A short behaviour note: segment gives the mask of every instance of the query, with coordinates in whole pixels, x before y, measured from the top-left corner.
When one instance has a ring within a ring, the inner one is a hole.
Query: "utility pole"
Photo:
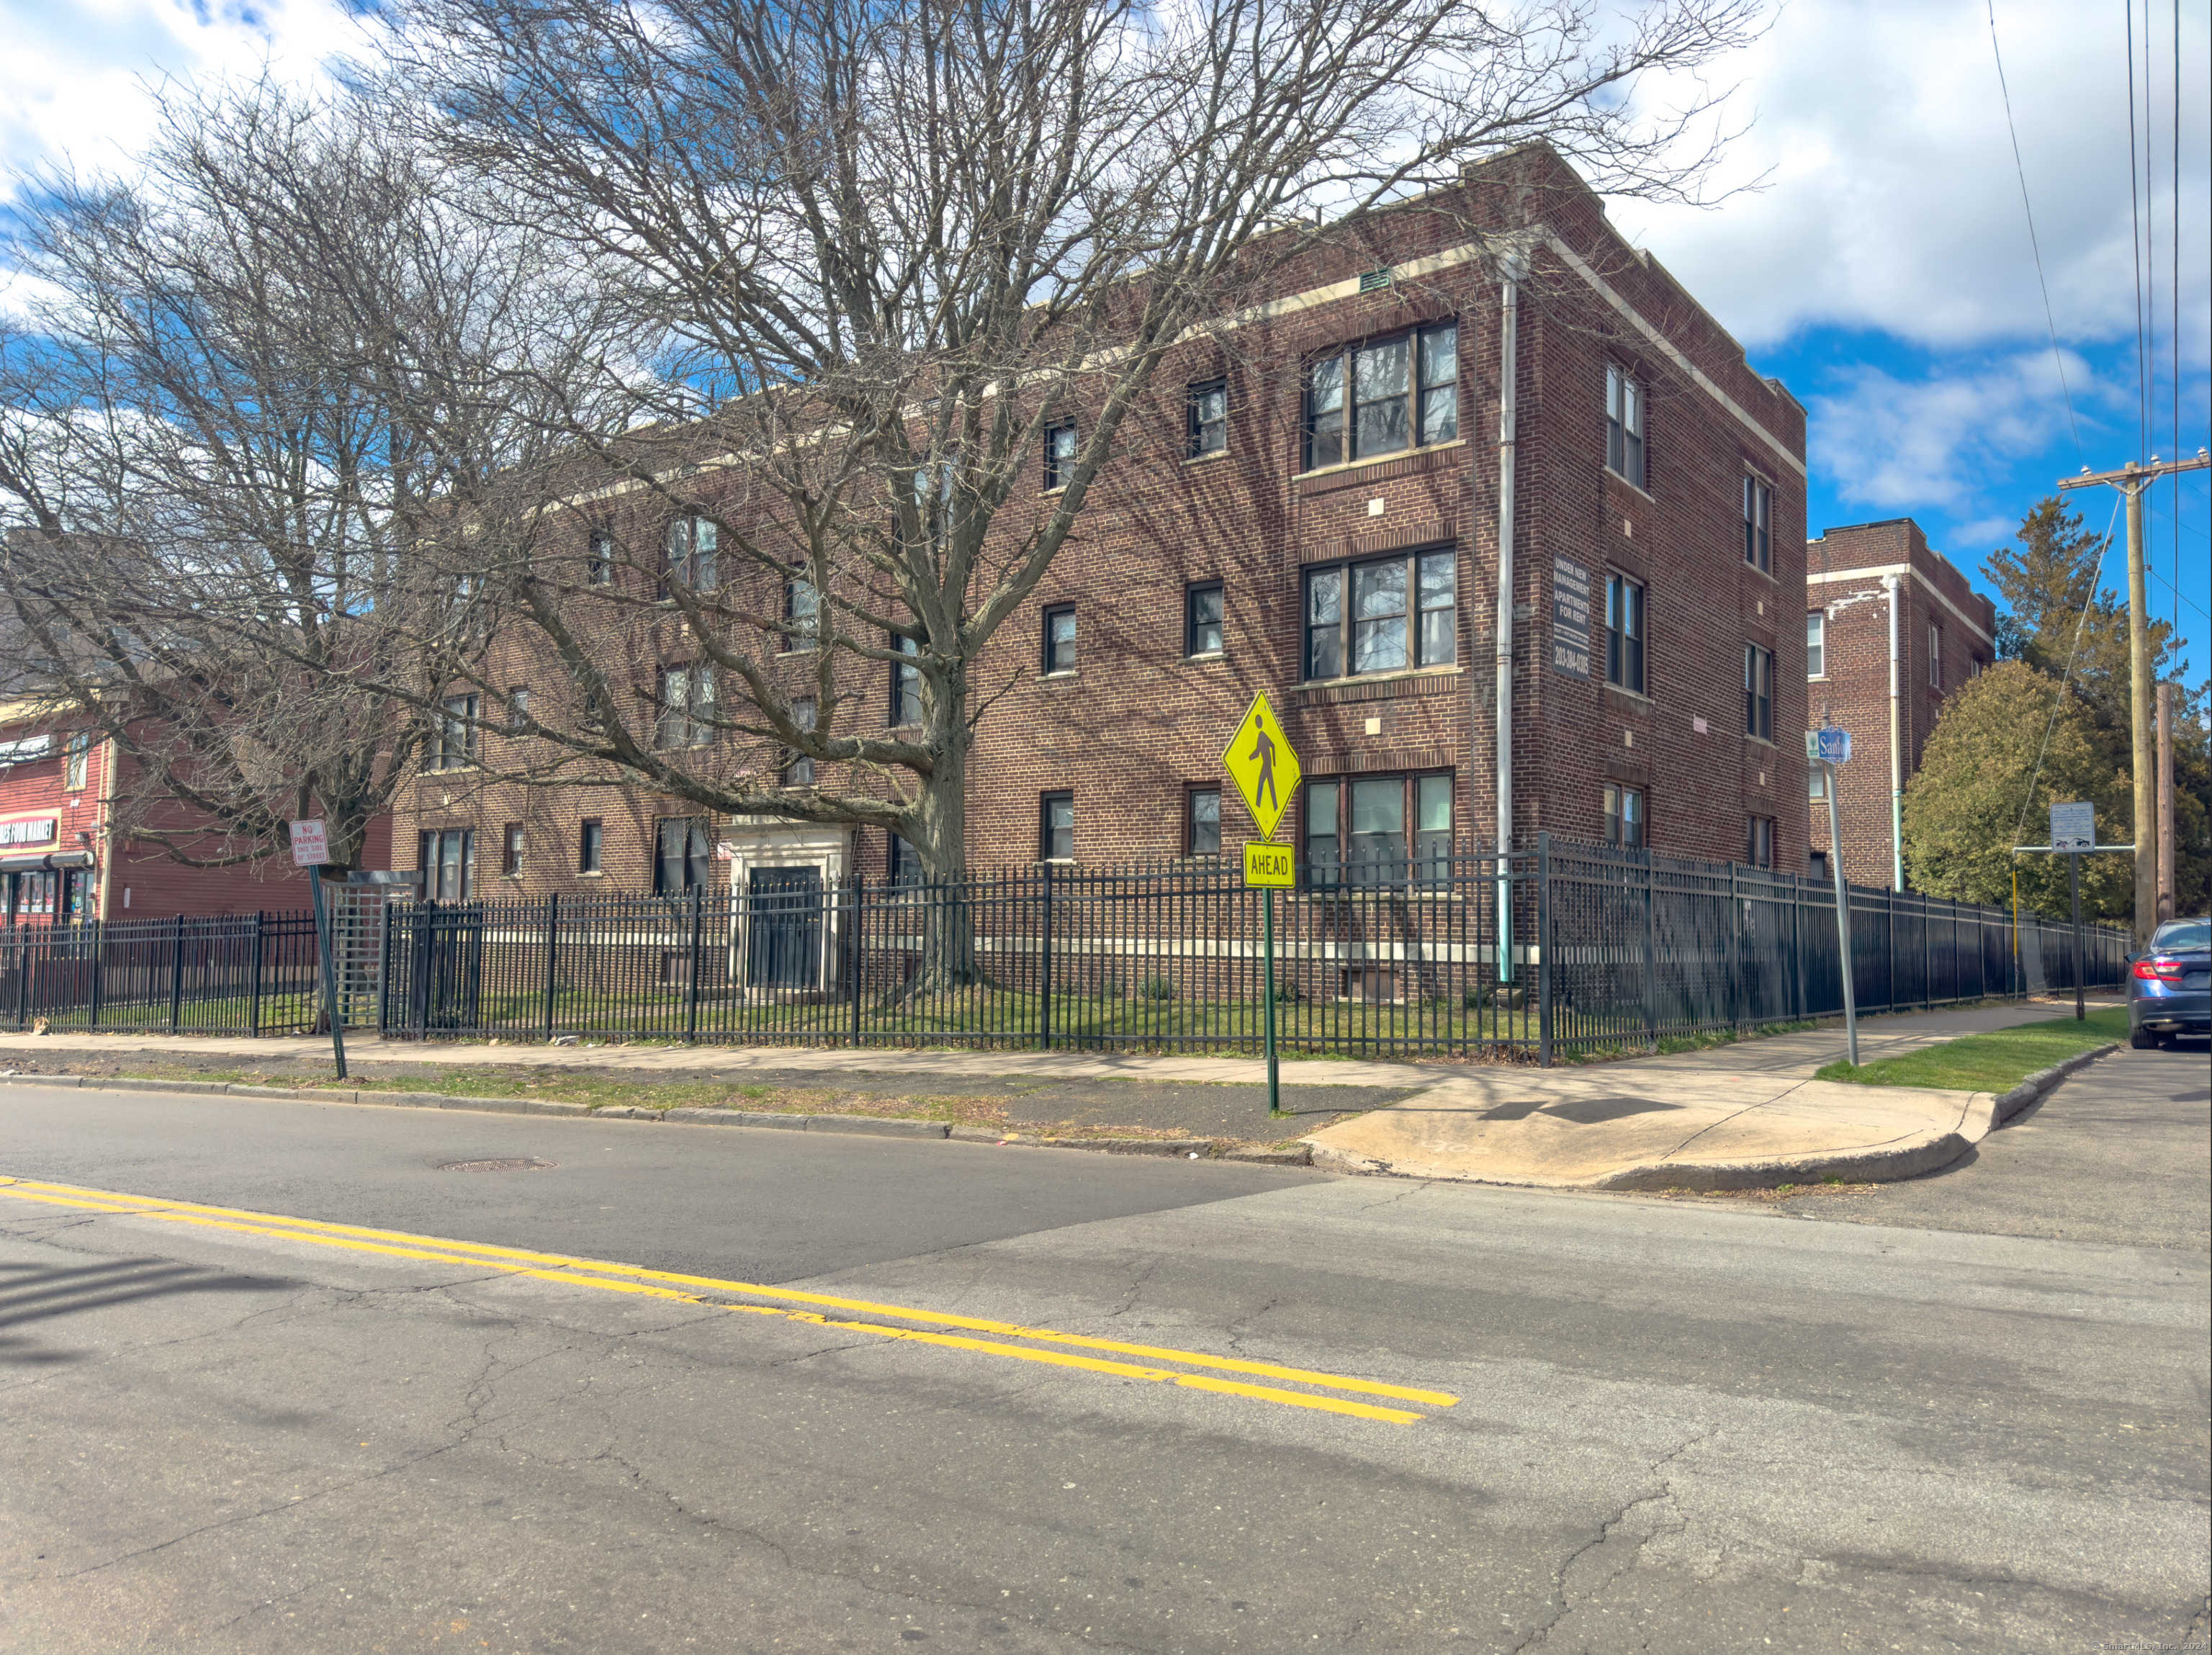
[[[2176,688],[2172,682],[2160,682],[2156,689],[2157,744],[2157,785],[2156,921],[2162,924],[2175,918],[2176,850],[2174,834],[2175,797],[2172,768],[2172,747]]]
[[[2118,488],[2126,500],[2130,618],[2131,758],[2136,851],[2134,891],[2134,938],[2137,950],[2147,948],[2156,922],[2157,836],[2152,826],[2155,811],[2149,650],[2142,495],[2160,477],[2212,466],[2212,457],[2201,448],[2193,458],[2163,463],[2154,455],[2147,465],[2130,461],[2119,470],[2059,480],[2059,491],[2100,485]]]

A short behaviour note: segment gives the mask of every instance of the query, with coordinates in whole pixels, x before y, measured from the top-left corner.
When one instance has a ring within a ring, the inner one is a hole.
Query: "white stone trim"
[[[734,992],[746,1001],[776,991],[755,991],[744,980],[748,941],[745,903],[741,900],[750,890],[750,875],[757,868],[812,866],[819,870],[825,897],[821,951],[812,991],[826,995],[838,985],[845,948],[843,909],[826,897],[845,878],[852,848],[849,828],[748,816],[729,818],[717,828],[716,858],[721,861],[726,850],[732,912],[727,973]]]
[[[1815,573],[1808,571],[1805,578],[1808,585],[1836,584],[1861,579],[1877,581],[1887,576],[1911,576],[1917,585],[1924,589],[1976,637],[1994,648],[1996,640],[1971,618],[1918,567],[1907,562]]]

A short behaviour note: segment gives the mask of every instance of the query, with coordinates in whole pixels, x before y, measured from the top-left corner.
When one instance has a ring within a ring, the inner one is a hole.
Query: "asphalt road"
[[[2119,1102],[2075,1105],[2075,1081],[1972,1167],[1884,1207],[1838,1201],[1764,1208],[1549,1195],[1020,1149],[100,1092],[0,1090],[0,1175],[270,1215],[280,1220],[0,1185],[0,1385],[6,1386],[7,1475],[0,1479],[0,1644],[12,1652],[878,1650],[2112,1651],[2203,1647],[2207,1583],[2207,1301],[2203,1095],[2112,1063],[2090,1072]],[[2030,1229],[2051,1198],[2179,1168],[2136,1231],[2124,1198],[2080,1203],[2095,1239]],[[514,1157],[558,1162],[542,1172],[441,1173],[440,1162]],[[686,1283],[499,1249],[581,1257],[714,1279]]]

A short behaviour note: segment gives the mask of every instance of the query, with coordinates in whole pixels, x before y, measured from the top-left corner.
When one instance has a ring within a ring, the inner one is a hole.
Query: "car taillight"
[[[2133,966],[2133,975],[2140,979],[2167,982],[2179,982],[2184,974],[2182,963],[2177,961],[2165,960],[2142,960]]]

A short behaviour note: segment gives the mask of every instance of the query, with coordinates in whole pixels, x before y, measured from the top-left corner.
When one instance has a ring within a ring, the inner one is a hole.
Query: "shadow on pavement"
[[[78,1359],[75,1354],[44,1348],[12,1330],[121,1304],[198,1294],[260,1293],[297,1286],[289,1279],[242,1275],[162,1259],[141,1258],[68,1268],[0,1264],[0,1365],[49,1365]]]

